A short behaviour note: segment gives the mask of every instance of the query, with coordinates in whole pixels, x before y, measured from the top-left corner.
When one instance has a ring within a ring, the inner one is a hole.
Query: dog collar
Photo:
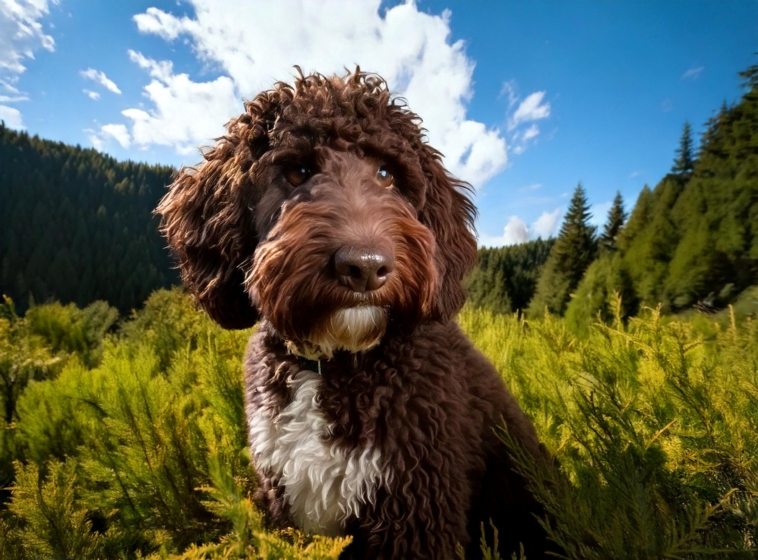
[[[316,372],[320,375],[322,374],[321,369],[321,360],[314,360],[310,359],[297,355],[298,362],[302,370],[307,370]]]

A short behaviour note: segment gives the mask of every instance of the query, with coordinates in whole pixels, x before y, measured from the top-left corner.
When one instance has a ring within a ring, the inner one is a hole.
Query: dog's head
[[[439,152],[424,142],[419,118],[397,99],[392,99],[382,78],[357,71],[344,77],[300,76],[293,87],[282,83],[245,104],[245,113],[227,124],[228,133],[204,157],[206,161],[195,168],[183,169],[156,210],[162,217],[162,230],[178,257],[184,282],[202,307],[224,328],[250,327],[262,313],[283,336],[304,353],[330,355],[334,349],[363,350],[377,343],[389,326],[406,329],[428,320],[448,321],[464,304],[463,278],[475,261],[477,247],[472,233],[475,210],[467,195],[467,185],[451,177],[441,164]]]

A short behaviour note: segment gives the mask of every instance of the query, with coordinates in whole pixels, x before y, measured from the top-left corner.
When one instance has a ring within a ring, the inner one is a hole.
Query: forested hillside
[[[547,311],[567,316],[570,325],[584,332],[598,314],[608,321],[616,314],[617,295],[621,296],[621,316],[634,316],[644,307],[655,307],[661,303],[663,313],[677,313],[695,308],[713,313],[731,304],[736,304],[741,316],[758,313],[758,65],[742,73],[748,92],[732,108],[724,104],[708,124],[696,152],[690,124],[686,122],[671,170],[654,189],[643,188],[627,222],[618,196],[601,237],[588,225],[589,205],[580,186],[576,191],[560,233],[546,261],[528,314],[533,318]],[[507,308],[499,301],[496,288],[486,297],[475,298],[473,302],[500,312]]]
[[[554,243],[553,239],[544,240],[540,239],[521,244],[497,248],[479,248],[477,265],[467,279],[467,286],[469,301],[473,306],[486,308],[499,313],[508,313],[525,310],[534,294],[539,276]]]
[[[723,106],[708,123],[697,153],[691,153],[690,125],[686,124],[672,170],[652,191],[646,187],[642,190],[630,218],[618,237],[618,251],[605,253],[589,268],[567,312],[572,317],[585,319],[599,311],[609,316],[614,291],[625,294],[628,315],[636,313],[640,305],[654,306],[661,302],[664,312],[679,312],[697,305],[702,309],[715,310],[743,298],[750,298],[751,286],[758,285],[758,82],[748,81],[749,90],[738,104],[732,107]]]
[[[65,303],[73,302],[83,307],[96,300],[105,300],[123,312],[142,305],[152,291],[179,282],[163,240],[157,232],[157,220],[151,213],[170,182],[173,171],[170,167],[121,162],[96,151],[49,141],[11,130],[0,123],[0,289],[0,293],[13,297],[20,312],[27,307],[30,297],[39,302],[55,300]]]

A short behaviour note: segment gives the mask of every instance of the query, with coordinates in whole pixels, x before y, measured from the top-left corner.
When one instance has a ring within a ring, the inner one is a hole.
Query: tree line
[[[708,122],[697,151],[691,125],[686,122],[671,170],[654,189],[644,186],[628,219],[621,195],[617,194],[602,234],[589,224],[589,205],[583,187],[578,185],[557,238],[503,248],[480,249],[478,265],[467,280],[471,304],[502,313],[522,311],[533,317],[546,311],[566,316],[575,325],[586,324],[598,314],[609,319],[615,312],[616,294],[621,295],[623,316],[636,314],[642,306],[662,305],[663,312],[676,313],[696,307],[710,312],[731,303],[750,307],[758,277],[758,66],[753,66],[741,73],[747,92],[736,105],[722,107]],[[21,314],[33,302],[59,301],[84,306],[101,299],[125,313],[141,306],[153,290],[178,283],[178,278],[152,212],[174,174],[173,168],[118,161],[96,151],[40,139],[0,126],[0,293],[11,296]]]
[[[0,294],[11,296],[21,313],[33,302],[59,301],[84,307],[95,300],[106,300],[124,314],[142,305],[152,291],[179,282],[164,242],[157,230],[157,221],[152,212],[174,173],[174,168],[119,161],[96,151],[45,140],[12,130],[0,122],[0,233]]]
[[[731,107],[724,104],[709,121],[696,151],[691,124],[686,122],[671,170],[654,189],[644,186],[627,221],[621,194],[617,194],[601,235],[589,223],[590,207],[581,184],[576,188],[559,234],[548,253],[538,251],[536,242],[514,247],[480,250],[480,261],[469,282],[472,304],[500,312],[523,310],[532,318],[547,312],[566,316],[570,324],[581,329],[599,315],[609,321],[618,311],[624,316],[636,315],[643,306],[661,306],[664,313],[677,313],[694,308],[711,313],[733,303],[746,313],[758,312],[758,127],[758,65],[741,72],[747,91],[740,101]],[[538,277],[537,283],[521,282],[521,287],[528,286],[531,292],[514,298],[512,254],[534,254],[517,276]],[[621,296],[621,310],[615,309]]]

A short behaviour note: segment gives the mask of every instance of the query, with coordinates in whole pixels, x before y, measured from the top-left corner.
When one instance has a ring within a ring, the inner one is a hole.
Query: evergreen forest
[[[557,238],[480,251],[478,264],[467,280],[469,302],[457,320],[476,346],[491,360],[560,465],[560,471],[533,462],[504,431],[499,435],[546,511],[541,523],[567,559],[746,559],[758,556],[758,65],[742,73],[746,93],[739,102],[716,110],[698,143],[686,122],[668,174],[653,189],[646,186],[628,212],[618,193],[601,229],[589,224],[590,203],[582,184],[577,185]],[[0,126],[0,447],[0,559],[336,559],[350,541],[270,528],[252,500],[256,479],[247,448],[241,362],[251,330],[227,331],[212,322],[181,288],[152,211],[172,177],[173,169],[118,161],[95,151],[43,140]],[[525,560],[517,551],[496,551],[498,528],[482,527],[482,558]]]
[[[0,123],[0,259],[0,292],[12,298],[21,312],[32,302],[60,301],[84,307],[95,301],[105,300],[124,314],[141,306],[153,290],[178,283],[178,275],[172,268],[165,242],[157,231],[158,220],[151,214],[171,180],[174,168],[117,161],[92,149],[83,149],[45,140],[12,130]]]
[[[711,314],[734,304],[740,317],[758,312],[758,70],[754,66],[742,73],[747,91],[740,102],[731,107],[724,104],[708,122],[697,150],[689,122],[685,124],[670,172],[653,188],[643,187],[628,219],[620,193],[616,195],[602,233],[589,224],[590,206],[581,183],[577,187],[555,242],[537,240],[522,245],[495,249],[480,249],[479,265],[468,279],[471,304],[497,312],[521,310],[534,318],[546,312],[563,316],[576,332],[584,332],[598,315],[604,320],[612,319],[617,294],[622,298],[622,317],[636,316],[643,308],[661,306],[663,314],[679,314],[697,310]]]

